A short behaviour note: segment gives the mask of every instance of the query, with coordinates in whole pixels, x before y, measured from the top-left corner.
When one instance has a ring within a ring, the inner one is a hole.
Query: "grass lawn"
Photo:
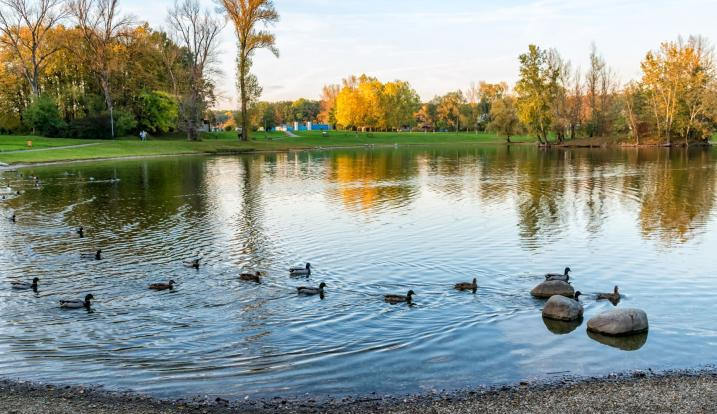
[[[8,151],[12,151],[32,149],[39,149],[63,146],[79,145],[91,143],[96,141],[77,139],[53,138],[46,138],[34,136],[0,136],[0,153]],[[27,141],[32,141],[32,146],[31,148],[27,146]]]
[[[1,151],[21,150],[25,151],[4,154],[0,151],[0,162],[8,164],[95,159],[140,156],[173,155],[199,153],[235,153],[255,151],[282,151],[294,149],[308,149],[318,147],[328,148],[333,147],[360,146],[368,144],[390,145],[489,144],[505,143],[504,139],[491,134],[459,133],[361,133],[338,131],[329,131],[325,137],[321,132],[298,132],[299,137],[290,137],[280,132],[265,133],[261,132],[252,134],[252,141],[240,143],[235,132],[226,132],[204,133],[200,142],[189,142],[177,135],[166,137],[153,137],[148,141],[142,142],[133,136],[115,140],[87,140],[14,136],[0,136],[0,147]],[[50,149],[39,151],[34,150],[62,146],[82,145],[83,144],[94,144],[82,147]],[[534,139],[526,137],[516,137],[511,140],[517,142],[528,142]],[[26,147],[26,142],[31,138],[33,142],[32,149]]]

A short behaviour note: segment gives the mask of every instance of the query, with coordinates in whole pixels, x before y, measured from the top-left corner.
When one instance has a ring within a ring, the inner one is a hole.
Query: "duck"
[[[569,280],[569,274],[571,271],[570,267],[566,267],[563,274],[553,273],[549,273],[545,275],[546,282],[547,281],[551,281],[555,280],[568,282]]]
[[[30,282],[13,281],[11,284],[12,289],[19,290],[27,290],[31,289],[35,291],[36,291],[38,286],[39,278],[35,277],[30,284]]]
[[[190,261],[184,261],[183,264],[185,267],[197,269],[198,270],[200,266],[200,259],[194,259]]]
[[[9,221],[13,223],[17,222],[16,221],[16,214],[14,213],[9,217]]]
[[[403,295],[398,295],[392,294],[384,295],[384,301],[393,304],[405,302],[409,304],[413,303],[412,302],[412,296],[416,294],[413,290],[409,290],[405,296]]]
[[[473,293],[475,293],[477,289],[477,278],[473,278],[473,282],[464,282],[455,284],[454,287],[455,289],[463,291],[466,290],[472,290]]]
[[[81,253],[81,258],[85,259],[100,260],[102,259],[101,255],[102,253],[102,249],[98,250],[94,253]]]
[[[240,276],[240,280],[247,281],[251,281],[257,283],[261,283],[261,279],[259,278],[263,275],[262,274],[259,270],[254,273],[242,273]]]
[[[319,288],[313,287],[297,287],[297,293],[300,295],[323,295],[326,284],[322,281],[318,287]]]
[[[613,302],[619,301],[621,297],[621,296],[618,290],[618,286],[615,286],[614,289],[613,293],[598,293],[597,296],[597,300],[609,300]]]
[[[307,262],[304,268],[300,267],[293,267],[289,269],[289,272],[291,276],[310,276],[311,274],[311,264]]]
[[[169,280],[169,282],[167,283],[154,283],[149,285],[149,289],[160,291],[167,290],[173,290],[173,286],[177,283],[173,280]]]
[[[79,236],[80,238],[84,238],[84,230],[83,226],[80,226],[76,232]]]
[[[90,309],[91,305],[91,300],[94,300],[94,296],[91,294],[86,295],[84,300],[60,300],[60,307],[67,309],[76,309],[83,308]]]

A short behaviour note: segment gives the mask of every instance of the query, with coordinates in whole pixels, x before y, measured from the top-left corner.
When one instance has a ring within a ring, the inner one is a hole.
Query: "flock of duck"
[[[573,321],[582,318],[583,307],[580,301],[581,291],[575,291],[570,283],[570,268],[566,267],[563,273],[547,273],[544,280],[530,292],[533,297],[547,300],[542,312],[544,318],[566,321]],[[599,331],[606,333],[619,335],[647,330],[647,318],[643,311],[635,309],[622,309],[602,314],[588,322],[588,330]],[[91,309],[94,298],[93,294],[88,294],[82,299],[64,299],[59,301],[59,306],[64,309]],[[405,295],[397,294],[383,294],[383,301],[390,304],[406,303],[410,306],[413,305],[414,290],[409,289]],[[317,286],[298,286],[295,291],[299,295],[318,295],[323,299],[327,284],[322,282]],[[21,281],[11,281],[11,288],[15,290],[32,290],[37,292],[39,280],[36,276],[31,282]],[[289,277],[311,277],[312,269],[310,262],[302,266],[288,268]],[[608,300],[616,306],[622,297],[616,285],[611,293],[599,293],[594,297],[598,300]],[[261,271],[256,271],[240,273],[239,279],[246,282],[261,283],[265,273]],[[471,291],[474,295],[478,288],[477,277],[470,282],[460,282],[453,285],[454,289],[460,291]],[[149,283],[148,289],[159,291],[174,290],[176,283],[173,279],[166,282]],[[95,252],[81,253],[80,258],[88,260],[103,260],[102,250],[98,248]],[[182,262],[185,267],[199,270],[201,259],[193,259]],[[85,229],[81,225],[75,232],[79,238],[85,238]],[[30,176],[35,187],[39,187],[43,184],[38,177]],[[18,219],[14,212],[8,219],[12,223],[16,223]],[[9,187],[0,193],[16,195]],[[17,195],[21,194],[18,190]]]
[[[569,322],[582,320],[583,307],[580,301],[581,291],[575,291],[570,283],[570,268],[566,267],[563,273],[547,273],[543,281],[530,292],[532,296],[541,299],[548,299],[542,311],[543,318]],[[646,332],[648,328],[647,316],[644,311],[637,309],[612,309],[588,320],[588,331],[609,336],[622,336]],[[95,298],[93,294],[88,294],[82,299],[63,299],[58,302],[61,309],[85,309],[91,312],[92,302]],[[412,307],[415,292],[410,288],[405,295],[397,294],[383,294],[383,301],[390,304],[405,303]],[[300,286],[296,288],[296,294],[309,296],[318,295],[323,299],[327,284],[322,282],[317,286]],[[39,278],[35,277],[30,281],[11,281],[11,288],[15,290],[32,290],[37,293]],[[288,269],[289,277],[311,277],[313,267],[308,262],[304,266],[292,267]],[[259,270],[241,273],[239,279],[246,282],[261,283],[265,273]],[[611,293],[599,293],[595,296],[597,300],[609,300],[616,306],[622,297],[616,285]],[[453,285],[454,290],[477,292],[478,288],[477,277],[470,282],[460,282]],[[174,290],[176,283],[173,279],[166,282],[150,283],[147,288],[156,291]],[[80,254],[80,258],[88,260],[103,260],[102,249],[92,252]],[[182,262],[185,267],[200,270],[201,258]],[[85,229],[81,226],[74,232],[81,238],[85,238]],[[14,224],[18,217],[14,214],[7,219]]]
[[[67,309],[91,308],[91,303],[94,298],[93,294],[87,294],[84,299],[64,299],[59,301],[60,308]],[[405,295],[395,294],[384,294],[383,299],[386,303],[394,304],[405,303],[413,305],[413,297],[416,293],[410,288]],[[323,300],[326,283],[322,282],[317,286],[300,286],[296,288],[299,295],[320,295]],[[36,276],[31,282],[19,281],[11,281],[11,288],[15,290],[32,290],[37,293],[39,280]],[[307,262],[304,266],[290,267],[289,272],[290,277],[311,277],[311,264]],[[568,266],[562,274],[554,273],[545,274],[546,282],[555,281],[569,283],[571,269]],[[257,270],[253,272],[241,273],[238,279],[249,282],[260,283],[265,275],[262,271]],[[460,291],[471,291],[474,295],[478,290],[477,277],[470,282],[461,282],[454,284],[453,289]],[[152,283],[148,285],[149,289],[157,291],[173,290],[176,283],[173,279],[166,282]],[[598,293],[597,300],[609,300],[615,304],[620,300],[620,294],[616,285],[612,293]],[[102,250],[98,249],[94,252],[80,254],[80,258],[90,260],[102,260]],[[182,262],[185,267],[199,270],[201,259],[193,259]],[[84,238],[85,234],[84,226],[80,226],[75,232],[80,238]],[[573,296],[573,300],[579,303],[581,292],[577,291]],[[15,214],[7,218],[13,223],[17,223],[17,218]]]

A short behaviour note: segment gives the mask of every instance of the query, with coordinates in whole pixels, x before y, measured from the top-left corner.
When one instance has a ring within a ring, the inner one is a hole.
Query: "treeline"
[[[167,31],[155,30],[145,23],[137,24],[132,17],[122,13],[117,0],[1,0],[0,8],[0,131],[16,133],[33,132],[40,135],[97,138],[120,136],[142,130],[152,133],[163,133],[179,130],[185,131],[189,139],[196,139],[207,109],[214,103],[214,85],[211,80],[217,35],[224,26],[224,20],[199,7],[198,0],[181,0],[167,11]]]
[[[369,131],[490,131],[505,137],[509,142],[512,135],[531,134],[545,145],[586,137],[608,137],[628,140],[636,144],[647,143],[667,145],[701,143],[713,136],[717,122],[717,80],[713,58],[713,50],[702,36],[662,43],[658,49],[647,53],[641,64],[642,77],[623,85],[596,48],[591,48],[588,68],[575,67],[556,50],[530,45],[527,51],[519,56],[520,78],[512,89],[507,83],[478,82],[463,91],[457,90],[421,103],[417,94],[407,81],[383,82],[365,75],[348,77],[341,85],[328,85],[323,88],[317,111],[314,119],[283,117],[278,115],[288,103],[260,103],[253,108],[252,123],[256,126],[281,124],[283,120],[316,121],[329,124],[338,129]]]

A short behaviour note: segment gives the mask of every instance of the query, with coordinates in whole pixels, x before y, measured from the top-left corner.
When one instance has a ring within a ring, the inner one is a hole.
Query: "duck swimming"
[[[311,274],[311,264],[307,262],[304,268],[300,267],[293,267],[289,269],[290,276],[310,276]]]
[[[551,273],[546,274],[545,277],[546,281],[556,280],[568,282],[569,280],[569,274],[572,270],[568,267],[566,267],[563,274]]]
[[[256,271],[254,274],[250,273],[242,273],[240,276],[240,280],[256,282],[254,283],[261,283],[261,279],[260,278],[262,274],[260,271]]]
[[[102,259],[101,254],[102,254],[102,250],[98,250],[94,253],[83,253],[79,256],[84,259],[100,260]]]
[[[94,299],[94,296],[91,294],[87,294],[84,300],[60,300],[60,307],[67,309],[76,309],[83,308],[90,309],[91,305],[90,301]]]
[[[454,285],[454,289],[460,290],[462,291],[467,290],[471,290],[474,294],[476,291],[478,286],[477,285],[477,278],[474,278],[472,282],[473,283],[466,282],[458,283]]]
[[[405,296],[392,294],[384,295],[384,301],[389,303],[394,304],[405,302],[409,304],[412,304],[412,296],[416,294],[413,290],[409,290]]]
[[[318,287],[319,288],[313,287],[297,287],[297,293],[300,295],[318,295],[316,294],[323,295],[324,293],[324,289],[327,285],[323,282],[322,281]]]
[[[84,238],[84,230],[83,226],[80,226],[76,232],[79,236],[80,238]]]
[[[609,300],[612,302],[616,302],[620,300],[621,296],[618,290],[618,286],[615,286],[614,289],[613,293],[598,293],[597,298],[599,300]]]
[[[16,221],[16,215],[14,212],[9,219],[10,222],[15,223]]]
[[[173,280],[169,280],[169,282],[167,283],[157,283],[151,284],[149,285],[149,289],[160,291],[167,290],[173,290],[173,286],[177,283]]]
[[[192,268],[199,270],[200,264],[200,259],[194,259],[190,261],[184,261],[183,264],[185,267]]]
[[[25,282],[17,281],[11,282],[11,288],[17,290],[28,290],[32,289],[33,291],[37,291],[38,284],[39,278],[35,277],[30,284],[30,282]]]

